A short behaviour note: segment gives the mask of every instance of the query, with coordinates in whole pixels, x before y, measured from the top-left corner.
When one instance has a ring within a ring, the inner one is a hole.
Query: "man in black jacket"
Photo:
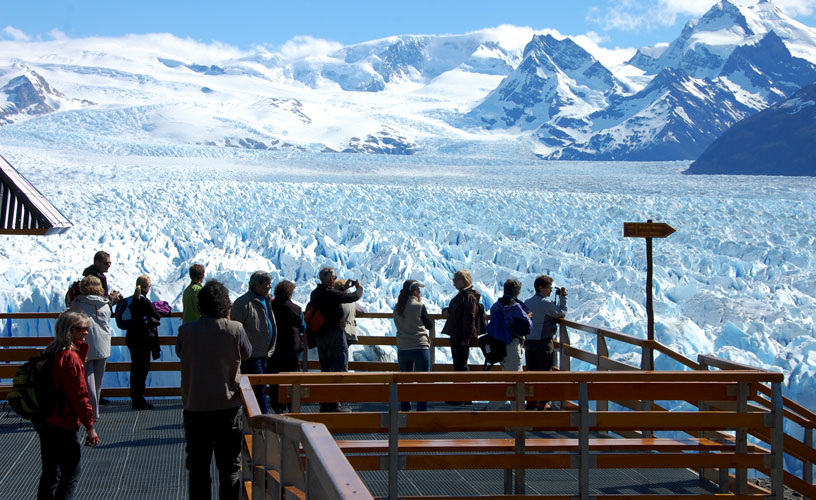
[[[360,283],[349,280],[345,291],[334,289],[333,285],[337,277],[335,269],[331,267],[325,267],[319,271],[320,283],[311,294],[310,299],[312,306],[320,312],[324,319],[324,324],[316,333],[319,360],[322,372],[342,372],[347,371],[348,353],[348,346],[345,335],[340,326],[342,315],[342,304],[356,302],[362,296],[363,288]],[[336,403],[321,404],[321,411],[336,412],[349,412],[348,408]],[[354,287],[356,292],[352,293],[347,291],[350,287]]]
[[[99,278],[105,291],[105,293],[111,301],[111,305],[115,305],[121,297],[121,294],[117,291],[109,291],[107,282],[107,278],[104,273],[109,271],[111,264],[111,257],[106,251],[98,251],[94,256],[93,265],[87,267],[82,273],[83,277],[90,275]]]

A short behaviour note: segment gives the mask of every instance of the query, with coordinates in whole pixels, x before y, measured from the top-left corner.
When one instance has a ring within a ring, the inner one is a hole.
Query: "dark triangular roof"
[[[39,191],[0,155],[0,201],[2,205],[0,212],[0,234],[48,235],[61,233],[72,227],[70,221],[45,198]]]

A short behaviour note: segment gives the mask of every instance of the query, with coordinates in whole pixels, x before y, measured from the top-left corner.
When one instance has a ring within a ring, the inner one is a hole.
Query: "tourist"
[[[211,499],[210,467],[214,455],[219,477],[219,499],[224,500],[237,500],[241,497],[242,403],[240,387],[241,363],[252,354],[252,346],[241,324],[228,319],[230,312],[229,292],[219,281],[211,280],[199,290],[198,305],[202,318],[183,324],[179,327],[175,350],[181,362],[181,387],[186,448],[186,466],[189,472],[188,491],[190,500]]]
[[[319,271],[320,282],[310,295],[310,302],[316,310],[320,312],[324,320],[324,325],[315,333],[321,372],[345,372],[348,368],[348,345],[345,334],[341,326],[343,315],[342,304],[356,302],[361,298],[363,291],[362,285],[357,281],[350,280],[345,286],[345,291],[334,289],[334,282],[338,278],[333,267],[325,267]],[[330,403],[321,403],[321,412],[349,412],[350,408],[335,402]],[[355,288],[355,293],[347,292],[351,287]]]
[[[72,499],[79,477],[81,448],[77,433],[81,423],[86,429],[85,444],[93,447],[99,445],[100,439],[94,427],[93,409],[90,404],[84,372],[83,361],[88,349],[85,339],[90,329],[91,319],[83,314],[66,311],[58,317],[55,327],[55,339],[45,348],[44,355],[53,357],[51,368],[51,378],[59,393],[67,398],[67,404],[57,404],[53,412],[43,420],[35,422],[35,428],[39,436],[42,468],[37,499]]]
[[[477,341],[479,330],[478,324],[480,295],[474,288],[471,273],[466,270],[458,270],[453,277],[453,285],[459,292],[442,312],[447,317],[442,333],[450,336],[451,354],[454,371],[468,371],[469,347]]]
[[[89,346],[84,367],[86,383],[95,421],[99,420],[99,405],[106,404],[110,401],[101,397],[102,381],[104,376],[107,359],[111,352],[111,332],[110,327],[111,311],[110,304],[100,280],[95,275],[87,275],[80,282],[81,295],[75,298],[69,307],[69,311],[85,314],[91,319],[89,333],[85,342]]]
[[[270,292],[272,279],[268,272],[256,271],[250,277],[248,285],[248,291],[237,299],[233,305],[230,318],[242,324],[252,346],[252,352],[250,357],[241,363],[241,372],[245,374],[266,374],[269,357],[274,353],[276,340],[276,331],[275,318],[272,313]],[[270,412],[269,402],[266,393],[266,385],[258,384],[253,387],[261,412],[265,414]]]
[[[531,332],[533,314],[529,311],[524,303],[518,300],[522,287],[521,281],[512,278],[505,281],[503,288],[504,295],[490,308],[490,320],[487,326],[487,334],[505,343],[507,352],[501,362],[502,371],[521,371],[522,367],[524,339]],[[487,410],[497,410],[507,401],[491,401],[488,405]]]
[[[303,338],[306,328],[301,308],[291,300],[296,286],[292,281],[285,280],[276,284],[274,291],[274,299],[272,303],[272,310],[278,333],[274,352],[267,365],[267,373],[275,374],[285,372],[297,372],[300,368],[300,356],[304,347]],[[279,404],[278,385],[270,385],[270,397],[272,410],[278,414],[289,411],[288,405]]]
[[[197,296],[202,286],[205,275],[205,269],[203,265],[199,264],[193,264],[189,270],[189,274],[191,282],[185,289],[182,296],[182,303],[183,307],[182,314],[182,324],[194,321],[201,317],[198,309]]]
[[[151,284],[150,278],[144,274],[137,278],[134,295],[127,298],[123,306],[128,308],[132,322],[132,326],[126,330],[126,344],[130,353],[131,360],[130,381],[130,395],[133,409],[140,410],[149,410],[153,408],[152,404],[148,403],[144,396],[147,376],[150,370],[151,352],[158,340],[158,327],[160,323],[161,316],[147,296],[150,290]]]
[[[556,288],[557,303],[549,298],[553,291],[553,279],[546,275],[539,275],[534,282],[535,294],[526,300],[525,304],[533,314],[533,326],[530,334],[526,339],[526,347],[525,360],[528,371],[550,371],[554,369],[556,357],[554,346],[554,339],[557,329],[557,319],[565,317],[568,308],[567,303],[567,288]],[[527,409],[534,409],[541,410],[549,408],[549,402],[544,400],[536,400],[527,403]]]
[[[404,282],[396,304],[393,317],[396,328],[397,354],[400,371],[405,372],[429,372],[431,368],[430,359],[430,342],[429,335],[433,335],[434,329],[434,323],[428,314],[425,306],[421,301],[421,290],[426,285],[414,280],[408,280]],[[417,403],[417,411],[427,411],[427,402],[422,401]],[[401,404],[402,411],[411,411],[411,403],[404,400]]]

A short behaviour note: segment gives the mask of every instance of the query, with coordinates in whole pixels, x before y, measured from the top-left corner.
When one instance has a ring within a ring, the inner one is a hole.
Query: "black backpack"
[[[486,334],[486,328],[488,321],[486,311],[484,306],[481,300],[478,304],[478,309],[476,321],[477,325],[477,336],[480,337]]]
[[[507,356],[507,345],[502,341],[488,334],[486,334],[479,337],[478,340],[479,346],[484,356],[485,360],[483,368],[484,371],[489,371],[493,365],[502,361]]]
[[[133,303],[134,299],[132,295],[131,297],[121,299],[116,305],[114,315],[117,327],[122,330],[126,331],[134,328],[141,323],[144,324],[144,319],[134,317],[129,306]]]
[[[52,382],[51,371],[53,356],[42,355],[31,358],[18,369],[13,380],[13,387],[6,397],[13,411],[25,419],[35,421],[41,421],[53,412],[57,405],[58,390]]]

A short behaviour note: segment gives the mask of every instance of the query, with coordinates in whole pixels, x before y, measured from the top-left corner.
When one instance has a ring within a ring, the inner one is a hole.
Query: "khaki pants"
[[[519,338],[514,338],[511,343],[507,345],[507,354],[501,363],[502,371],[521,371],[524,357],[524,349]],[[490,401],[487,406],[487,411],[495,411],[500,409],[505,405],[506,401]]]

